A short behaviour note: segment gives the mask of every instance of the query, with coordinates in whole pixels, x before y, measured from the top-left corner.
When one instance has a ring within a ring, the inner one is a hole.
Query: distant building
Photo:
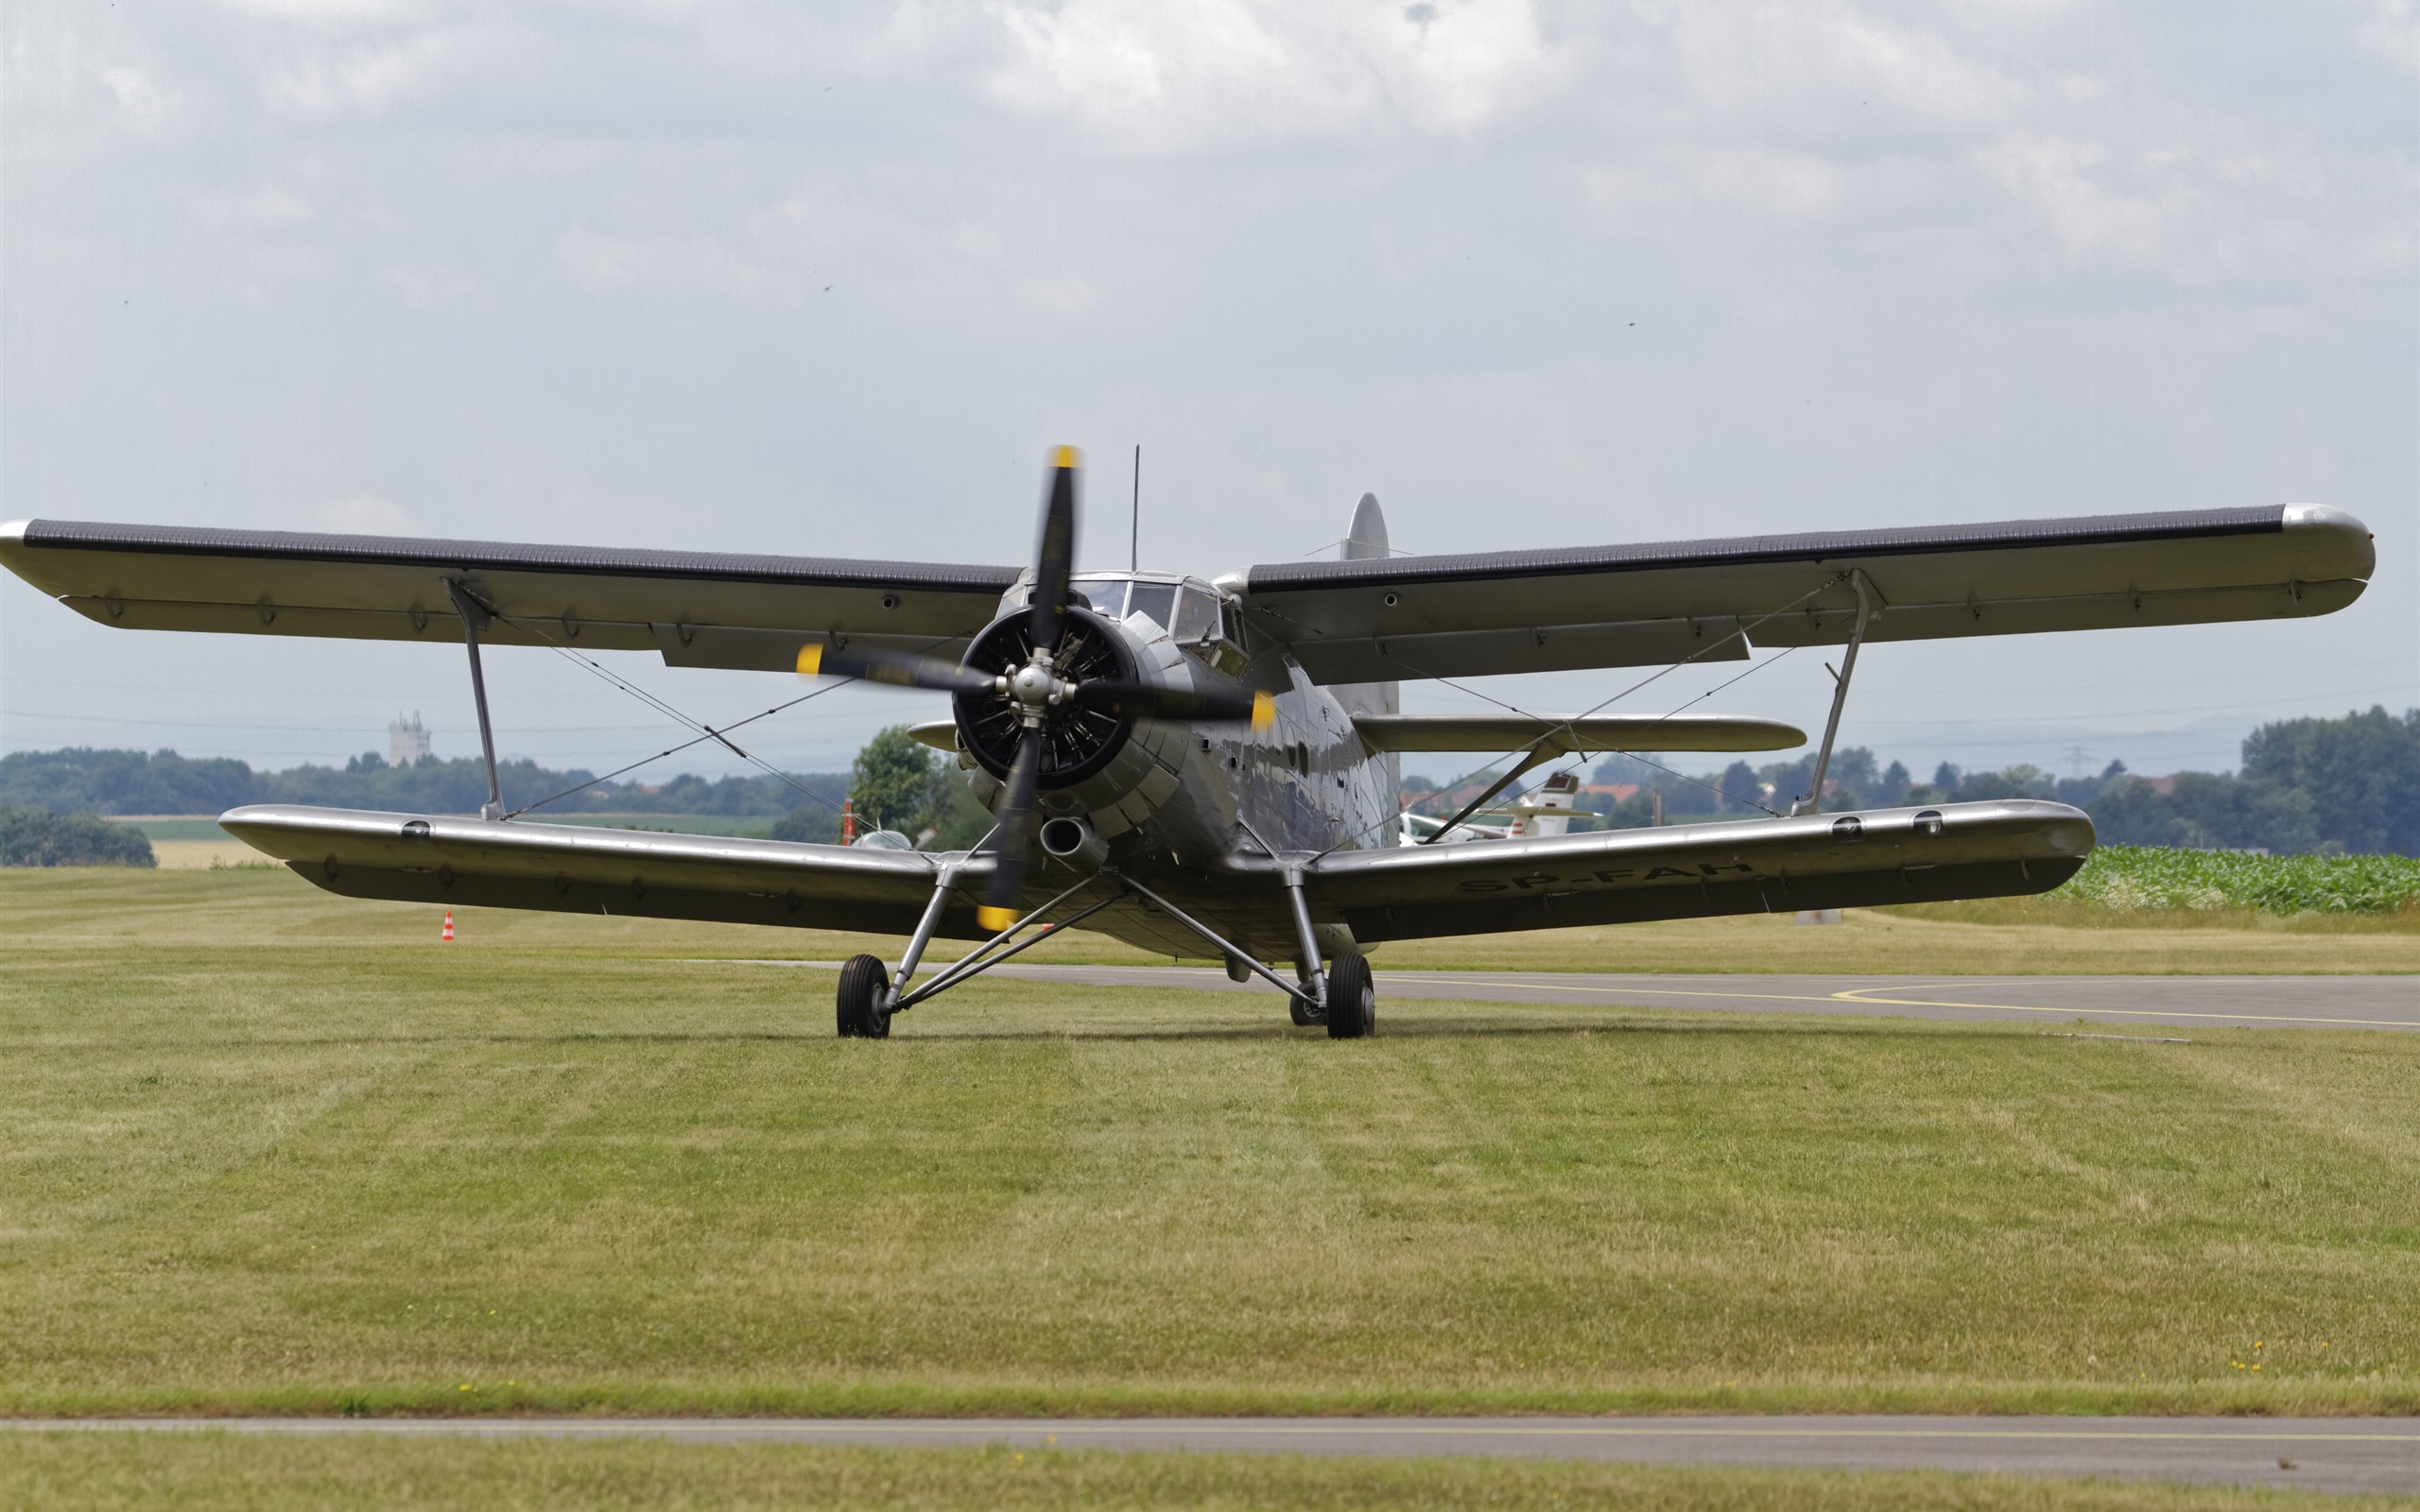
[[[401,715],[389,725],[389,764],[396,766],[405,766],[430,758],[432,753],[430,733],[424,727],[419,713],[415,712],[407,724]]]

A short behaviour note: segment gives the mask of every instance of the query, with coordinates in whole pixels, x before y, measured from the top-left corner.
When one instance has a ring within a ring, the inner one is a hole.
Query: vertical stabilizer
[[[1340,554],[1343,560],[1383,559],[1391,555],[1387,526],[1379,503],[1374,494],[1365,492],[1357,502]],[[1346,710],[1355,713],[1400,713],[1399,683],[1386,682],[1336,685],[1330,689]],[[1399,767],[1399,758],[1391,756],[1386,760]]]
[[[1384,558],[1390,555],[1388,533],[1382,510],[1374,493],[1365,492],[1357,503],[1341,552],[1342,559],[1352,560]]]

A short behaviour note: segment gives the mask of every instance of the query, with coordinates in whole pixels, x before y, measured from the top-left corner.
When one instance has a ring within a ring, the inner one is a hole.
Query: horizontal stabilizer
[[[1565,720],[1512,715],[1445,716],[1356,714],[1354,725],[1371,749],[1379,752],[1456,752],[1513,751],[1537,747],[1555,754],[1621,751],[1764,751],[1789,748],[1805,744],[1806,735],[1801,729],[1778,721],[1721,716],[1600,716]]]

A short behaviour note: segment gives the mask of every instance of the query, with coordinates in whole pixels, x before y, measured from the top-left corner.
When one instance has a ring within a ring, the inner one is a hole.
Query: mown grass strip
[[[118,943],[106,892],[9,942],[0,1031],[0,1411],[1262,1412],[1770,1410],[2387,1412],[2420,1406],[2420,1036],[2198,1029],[2187,1046],[2046,1038],[2033,1026],[1399,1003],[1370,1043],[1340,1046],[1287,1026],[1271,1000],[987,981],[905,1017],[889,1043],[834,1040],[821,975],[587,953],[580,919],[485,950],[291,936],[279,946]]]
[[[769,1444],[696,1445],[648,1441],[427,1441],[372,1436],[299,1440],[223,1434],[14,1434],[0,1442],[0,1505],[73,1505],[103,1512],[166,1507],[268,1512],[343,1505],[436,1509],[540,1506],[575,1512],[755,1506],[885,1509],[1162,1507],[1246,1512],[1375,1508],[1617,1508],[1632,1512],[2155,1512],[2245,1508],[2364,1512],[2406,1501],[2309,1492],[1926,1472],[1855,1472],[1428,1458],[1392,1460],[1314,1456],[994,1450],[892,1450]]]

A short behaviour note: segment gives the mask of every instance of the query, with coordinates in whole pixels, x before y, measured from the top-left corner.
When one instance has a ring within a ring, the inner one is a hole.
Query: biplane
[[[2056,801],[2001,800],[1824,813],[1825,773],[1861,646],[1899,641],[2290,618],[2331,613],[2358,598],[2376,564],[2371,533],[2348,513],[2309,504],[1460,555],[1396,554],[1375,499],[1361,499],[1338,558],[1263,565],[1223,575],[1075,571],[1079,459],[1063,448],[1049,462],[1035,560],[1025,568],[28,521],[0,526],[0,562],[73,610],[113,628],[415,641],[465,646],[490,788],[477,816],[258,805],[225,814],[223,827],[320,886],[349,897],[847,930],[905,937],[896,964],[861,954],[839,970],[835,1022],[842,1037],[887,1037],[892,1020],[1064,927],[1080,925],[1278,989],[1294,1022],[1346,1040],[1373,1032],[1376,998],[1366,953],[1391,939],[2040,893],[2074,875],[2095,845],[2089,816]],[[917,738],[948,752],[997,823],[975,850],[944,852],[519,823],[499,790],[480,649],[500,644],[657,654],[666,665],[856,679],[949,696],[949,717],[916,726]],[[1469,837],[1472,816],[1542,764],[1602,752],[1768,751],[1805,746],[1805,732],[1777,721],[1714,715],[1405,714],[1398,694],[1408,680],[1747,661],[1755,649],[1841,648],[1811,784],[1781,813],[1676,827]],[[1402,821],[1400,759],[1407,752],[1505,752],[1500,779],[1459,815],[1415,833]],[[936,937],[978,942],[958,961],[918,977]]]

